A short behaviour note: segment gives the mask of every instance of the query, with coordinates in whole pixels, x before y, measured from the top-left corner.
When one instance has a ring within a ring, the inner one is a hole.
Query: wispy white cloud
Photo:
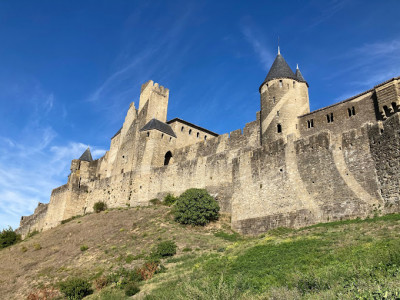
[[[331,18],[345,7],[351,1],[347,0],[332,0],[330,1],[322,1],[324,2],[319,1],[318,0],[317,5],[321,7],[319,16],[314,19],[311,24],[310,27],[314,27],[330,19]]]
[[[345,75],[349,78],[349,83],[354,89],[369,88],[386,80],[400,75],[400,37],[389,41],[385,41],[367,44],[349,50],[345,53],[333,59],[345,63],[348,67],[340,69],[326,77],[327,80]]]
[[[274,56],[272,54],[268,49],[268,48],[260,39],[254,32],[254,31],[250,26],[246,25],[242,27],[242,32],[246,39],[250,44],[252,47],[254,51],[258,56],[263,67],[266,69],[270,67],[273,61]]]
[[[127,47],[122,49],[119,55],[115,59],[118,63],[116,70],[107,77],[89,96],[86,100],[90,102],[94,102],[111,103],[110,99],[115,100],[106,109],[109,110],[115,107],[120,110],[119,103],[126,103],[126,99],[139,89],[140,85],[149,80],[154,73],[157,73],[158,77],[168,77],[169,69],[165,67],[165,61],[170,61],[172,56],[176,55],[176,53],[183,53],[189,50],[191,46],[187,43],[181,46],[180,34],[186,27],[195,9],[194,4],[187,3],[184,12],[171,22],[166,20],[160,20],[158,24],[152,24],[156,27],[164,28],[165,30],[158,32],[154,32],[153,36],[149,37],[152,43],[143,44],[139,47],[133,46],[130,40]],[[139,14],[135,13],[135,18],[146,17]],[[133,35],[128,38],[134,39]]]

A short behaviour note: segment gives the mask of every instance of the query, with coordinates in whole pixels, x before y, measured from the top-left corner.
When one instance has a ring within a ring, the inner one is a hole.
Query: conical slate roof
[[[93,160],[89,146],[81,156],[80,156],[79,160],[90,162],[93,161]]]
[[[306,81],[302,75],[299,68],[297,67],[299,66],[297,66],[295,75],[298,80],[302,82],[306,82]]]
[[[170,125],[169,125],[154,118],[148,122],[140,131],[146,131],[155,129],[160,131],[171,136],[176,138],[176,136]]]
[[[271,81],[269,80],[280,78],[284,78],[297,79],[296,75],[293,72],[283,57],[280,53],[278,53],[264,81],[261,85],[261,86],[266,82]]]

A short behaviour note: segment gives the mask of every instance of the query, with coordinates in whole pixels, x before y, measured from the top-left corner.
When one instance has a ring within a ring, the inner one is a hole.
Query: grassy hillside
[[[321,224],[298,230],[279,228],[259,237],[243,238],[229,230],[229,221],[226,217],[206,227],[195,228],[176,224],[169,213],[169,208],[162,206],[148,207],[109,211],[77,218],[46,232],[40,233],[18,244],[0,251],[0,289],[5,299],[25,299],[30,293],[56,284],[69,276],[79,276],[89,279],[93,284],[96,293],[84,299],[129,299],[119,287],[119,282],[111,284],[98,291],[95,287],[100,278],[142,266],[154,246],[162,241],[171,240],[177,244],[178,250],[175,256],[162,259],[163,271],[149,280],[138,283],[141,290],[133,299],[351,299],[395,299],[400,296],[400,215],[392,215],[370,219]]]

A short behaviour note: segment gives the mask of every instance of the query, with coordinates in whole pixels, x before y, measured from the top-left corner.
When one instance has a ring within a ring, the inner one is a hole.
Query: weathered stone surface
[[[309,113],[308,84],[289,78],[278,78],[266,82],[260,87],[261,111],[256,114],[256,120],[229,134],[218,135],[208,130],[179,119],[166,122],[169,90],[151,81],[143,85],[138,110],[131,104],[121,130],[111,139],[110,150],[100,159],[93,161],[73,160],[67,184],[53,190],[49,204],[40,204],[31,217],[22,217],[19,231],[25,236],[29,231],[53,228],[66,218],[93,211],[93,204],[98,201],[105,201],[111,207],[147,205],[149,200],[156,197],[161,199],[168,193],[178,195],[189,188],[205,188],[219,201],[222,211],[231,213],[233,228],[245,234],[257,234],[278,226],[296,227],[335,220],[367,216],[376,213],[400,212],[400,147],[399,78],[395,78],[347,100]],[[175,137],[155,129],[139,131],[152,118],[168,123],[175,133]]]

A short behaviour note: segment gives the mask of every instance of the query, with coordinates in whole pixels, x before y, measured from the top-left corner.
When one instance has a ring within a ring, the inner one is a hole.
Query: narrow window
[[[329,113],[331,114],[326,115],[327,119],[328,124],[329,123],[333,122],[333,113]]]
[[[207,136],[205,134],[204,139],[205,140],[207,140]]]
[[[198,139],[200,135],[200,134],[198,131],[197,136]]]
[[[277,124],[277,132],[280,133],[282,132],[282,128],[281,124]]]
[[[162,132],[161,137],[162,140],[164,136],[164,135]]]
[[[295,81],[293,81],[293,89],[295,86]]]
[[[172,157],[172,154],[169,150],[165,155],[164,160],[164,164],[165,166],[169,164]]]
[[[282,80],[279,80],[279,87],[282,87],[283,85],[283,84]]]
[[[279,116],[279,111],[277,111],[277,116]]]
[[[273,102],[275,105],[276,100],[274,96],[273,98]]]
[[[191,135],[192,131],[192,129],[189,130],[189,135]]]
[[[353,106],[352,108],[348,108],[348,112],[349,116],[350,117],[354,115],[355,115],[355,107]]]
[[[170,143],[172,141],[172,137],[170,137],[169,140]]]
[[[147,132],[147,137],[149,137],[150,136],[150,132]]]
[[[184,126],[181,127],[181,132],[183,132],[184,128]]]

